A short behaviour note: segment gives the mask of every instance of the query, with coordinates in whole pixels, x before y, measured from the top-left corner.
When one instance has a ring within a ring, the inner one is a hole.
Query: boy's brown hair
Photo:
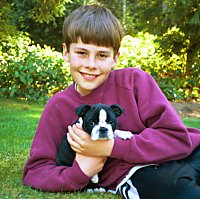
[[[122,35],[122,31],[120,23],[118,19],[114,16],[110,10],[104,7],[99,5],[94,4],[92,5],[88,5],[82,6],[75,10],[65,19],[63,27],[63,33],[64,41],[68,49],[71,43],[76,43],[79,36],[84,44],[93,44],[99,46],[113,47],[114,53],[115,55],[118,51],[121,43]]]

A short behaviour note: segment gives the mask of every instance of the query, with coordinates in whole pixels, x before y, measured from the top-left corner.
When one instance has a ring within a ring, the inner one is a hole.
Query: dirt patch
[[[181,117],[191,117],[200,118],[200,103],[196,103],[182,102],[171,102],[171,103],[177,111]]]

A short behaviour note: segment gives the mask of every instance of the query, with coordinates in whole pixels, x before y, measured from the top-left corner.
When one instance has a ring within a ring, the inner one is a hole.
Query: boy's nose
[[[90,69],[95,69],[96,68],[96,64],[95,57],[92,56],[88,58],[87,68],[88,67]]]

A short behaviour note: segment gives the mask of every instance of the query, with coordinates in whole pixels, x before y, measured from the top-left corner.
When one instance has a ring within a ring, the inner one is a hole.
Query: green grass
[[[182,120],[186,126],[195,128],[200,129],[200,118],[190,118],[186,117],[188,118],[182,118]]]
[[[54,199],[58,198],[77,199],[90,199],[88,198],[97,199],[111,199],[122,198],[118,196],[107,193],[100,193],[90,194],[85,192],[81,193],[80,192],[72,193],[51,193],[34,190],[28,187],[24,187],[22,184],[22,173],[24,165],[29,155],[29,152],[33,137],[39,120],[45,104],[39,104],[22,101],[0,98],[0,153],[0,198],[32,198],[43,199],[50,198]],[[198,128],[200,129],[200,119],[190,118],[183,118],[184,123],[188,126]]]

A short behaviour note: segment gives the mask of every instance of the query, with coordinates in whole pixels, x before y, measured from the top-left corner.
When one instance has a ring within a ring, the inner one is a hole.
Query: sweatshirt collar
[[[104,91],[107,87],[109,85],[111,73],[108,78],[97,88],[94,90],[89,94],[85,96],[83,96],[79,93],[76,90],[76,88],[77,84],[75,82],[68,87],[68,89],[67,89],[69,94],[72,99],[78,102],[86,104],[86,103],[89,104],[100,103],[100,101],[102,101],[105,92]]]

